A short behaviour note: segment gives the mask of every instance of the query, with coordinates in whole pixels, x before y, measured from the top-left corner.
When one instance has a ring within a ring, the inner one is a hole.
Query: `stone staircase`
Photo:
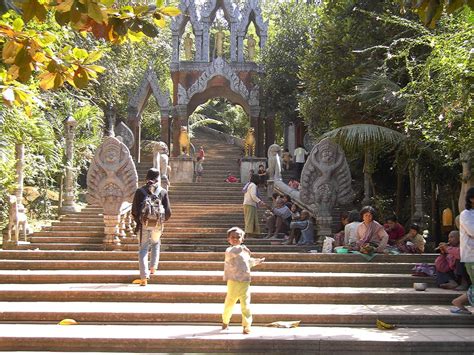
[[[173,213],[166,226],[158,272],[151,279],[148,287],[141,287],[131,282],[138,277],[137,244],[132,241],[125,242],[121,251],[102,251],[102,225],[101,209],[89,206],[79,213],[65,216],[58,222],[31,237],[31,244],[21,246],[20,250],[0,250],[0,351],[163,352],[309,353],[411,353],[473,354],[474,350],[474,316],[454,315],[449,312],[450,301],[459,293],[436,288],[432,279],[411,276],[411,269],[415,263],[432,263],[436,255],[378,255],[369,263],[357,255],[311,253],[303,248],[273,244],[278,242],[251,238],[245,242],[257,257],[265,257],[267,262],[254,268],[252,276],[252,307],[254,326],[251,335],[241,335],[239,306],[236,307],[230,330],[220,331],[221,315],[226,288],[222,280],[223,252],[226,247],[225,232],[230,226],[243,224],[241,184],[224,184],[227,171],[238,173],[238,150],[202,134],[194,145],[204,145],[206,152],[203,181],[199,184],[172,184],[170,195]],[[301,326],[293,329],[279,329],[261,326],[270,322],[301,320]],[[377,319],[398,325],[396,330],[379,330],[374,326]],[[426,292],[413,291],[412,282],[426,282],[430,285]],[[77,320],[78,326],[60,326],[55,324],[66,318]],[[148,168],[147,163],[138,166],[141,177]]]

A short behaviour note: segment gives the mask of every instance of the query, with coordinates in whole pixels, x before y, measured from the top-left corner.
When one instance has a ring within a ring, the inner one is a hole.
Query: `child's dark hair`
[[[416,231],[417,233],[417,235],[420,231],[420,226],[417,224],[416,223],[412,223],[409,227],[409,229],[412,229]]]

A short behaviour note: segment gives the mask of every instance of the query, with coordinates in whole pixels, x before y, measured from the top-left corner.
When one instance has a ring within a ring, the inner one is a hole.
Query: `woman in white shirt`
[[[460,213],[460,224],[459,228],[460,236],[460,254],[461,260],[464,264],[467,272],[472,282],[474,282],[474,187],[471,187],[466,194],[466,201],[465,210]],[[452,301],[452,305],[456,306],[451,309],[451,313],[460,314],[472,314],[465,306],[468,302],[474,307],[474,288],[472,284],[466,294],[461,295]]]
[[[260,204],[264,204],[262,200],[257,196],[257,185],[259,181],[258,175],[254,174],[251,177],[249,182],[245,185],[244,190],[244,197],[243,206],[244,210],[245,232],[246,235],[253,234],[260,234],[260,229],[257,212],[257,206]]]

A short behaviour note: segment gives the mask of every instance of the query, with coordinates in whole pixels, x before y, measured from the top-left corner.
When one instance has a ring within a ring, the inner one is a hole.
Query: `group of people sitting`
[[[414,223],[410,225],[407,233],[394,214],[386,219],[384,224],[382,225],[376,221],[376,213],[374,208],[370,206],[365,206],[359,211],[352,211],[342,215],[341,220],[344,229],[335,235],[335,246],[344,246],[353,251],[358,251],[365,254],[380,253],[384,253],[391,249],[404,253],[420,254],[424,252],[425,242],[424,236],[420,234],[420,227]]]
[[[286,195],[281,196],[281,195],[275,192],[272,196],[272,205],[267,207],[266,215],[267,239],[283,239],[285,244],[289,245],[293,244],[304,245],[310,245],[314,243],[314,226],[309,211],[300,208],[292,202],[290,197]]]

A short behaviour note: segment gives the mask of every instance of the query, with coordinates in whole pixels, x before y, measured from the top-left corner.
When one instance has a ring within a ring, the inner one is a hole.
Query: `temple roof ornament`
[[[151,91],[157,103],[160,108],[162,115],[168,116],[170,108],[170,95],[167,89],[162,90],[159,85],[158,76],[153,68],[149,67],[146,71],[142,80],[134,96],[130,99],[129,103],[128,108],[129,113],[134,112],[138,115],[140,114],[148,98]]]
[[[258,88],[254,88],[251,93],[236,73],[226,61],[223,58],[219,57],[214,59],[214,60],[194,83],[187,91],[180,83],[178,86],[178,104],[187,104],[194,95],[205,91],[210,80],[216,76],[220,75],[229,80],[231,90],[240,95],[246,100],[250,102],[251,101],[258,105]]]
[[[190,21],[193,29],[193,32],[196,33],[202,32],[202,24],[200,20],[199,13],[196,7],[195,0],[181,0],[179,6],[180,11],[181,9],[181,14],[176,17],[172,19],[171,26],[172,33],[180,36],[183,34],[185,27],[188,21]]]
[[[264,36],[265,37],[267,36],[268,26],[268,21],[264,21],[262,16],[260,7],[259,0],[247,0],[241,12],[241,17],[238,31],[239,35],[244,36],[246,33],[249,25],[252,20],[251,17],[252,11],[254,15],[255,26],[257,33],[260,37]]]
[[[240,11],[237,5],[232,2],[234,1],[228,0],[220,0],[222,1],[214,0],[208,0],[202,5],[201,16],[202,20],[206,22],[213,22],[216,13],[219,8],[223,9],[225,19],[230,23],[238,23],[240,20]]]

